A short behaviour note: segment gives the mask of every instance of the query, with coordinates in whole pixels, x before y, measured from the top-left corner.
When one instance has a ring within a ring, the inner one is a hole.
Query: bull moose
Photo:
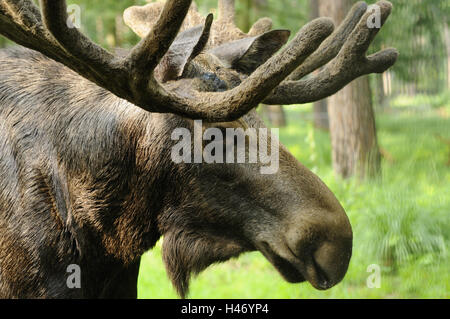
[[[133,48],[112,53],[95,44],[70,24],[65,0],[40,0],[39,7],[31,0],[0,0],[0,33],[21,46],[0,50],[0,298],[136,298],[140,257],[163,237],[163,258],[168,274],[180,296],[186,297],[190,277],[211,265],[250,251],[260,251],[289,283],[308,282],[317,289],[328,289],[344,279],[352,253],[352,228],[344,210],[334,195],[318,177],[302,165],[281,144],[279,148],[279,170],[274,174],[260,174],[261,163],[174,163],[171,159],[172,133],[175,128],[193,129],[194,120],[203,120],[207,126],[225,129],[230,127],[257,128],[265,127],[254,110],[259,104],[298,104],[312,102],[333,94],[360,75],[383,72],[396,62],[397,50],[387,49],[366,57],[369,45],[379,30],[368,22],[376,13],[363,2],[356,3],[342,24],[336,30],[330,18],[319,18],[304,26],[288,44],[289,30],[272,30],[270,18],[259,19],[247,34],[234,25],[234,1],[219,0],[218,20],[199,14],[192,0],[170,0],[131,7],[124,12],[124,21],[143,39]],[[78,265],[81,270],[81,287],[75,288],[67,286],[68,265]],[[381,25],[387,20],[392,6],[388,1],[378,1]]]

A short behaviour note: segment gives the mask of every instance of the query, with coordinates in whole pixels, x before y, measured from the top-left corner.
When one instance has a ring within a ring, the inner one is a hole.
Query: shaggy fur
[[[398,51],[387,49],[366,57],[367,50],[379,29],[367,26],[372,14],[364,2],[356,3],[344,21],[335,31],[331,19],[319,18],[306,25],[278,54],[274,55],[288,40],[289,32],[284,30],[271,31],[271,19],[260,19],[246,35],[234,25],[234,0],[219,0],[219,19],[214,23],[211,14],[204,20],[196,11],[191,0],[175,0],[127,9],[124,20],[139,34],[147,36],[130,51],[113,55],[93,43],[76,29],[67,28],[66,1],[41,0],[41,11],[30,1],[0,2],[0,34],[25,47],[0,51],[0,298],[130,298],[135,297],[140,257],[163,236],[163,257],[168,274],[181,297],[187,296],[190,277],[216,262],[221,262],[247,251],[259,250],[289,282],[309,281],[316,289],[327,289],[340,282],[346,273],[352,250],[352,230],[345,212],[331,191],[311,172],[303,166],[281,145],[279,152],[279,171],[271,175],[262,175],[260,170],[264,163],[244,164],[176,164],[170,159],[174,142],[170,135],[177,127],[193,131],[193,118],[226,123],[204,124],[224,131],[228,128],[260,128],[264,125],[252,109],[258,104],[299,104],[318,100],[333,94],[357,77],[374,72],[382,73],[396,62]],[[69,289],[67,268],[75,263],[81,268],[81,288]],[[383,25],[393,8],[389,1],[377,1]],[[314,76],[304,77],[323,66],[323,70]]]
[[[58,63],[28,49],[0,50],[0,298],[135,298],[140,255],[153,247],[160,237],[164,236],[163,257],[169,275],[181,297],[186,296],[190,276],[201,271],[214,262],[223,261],[247,251],[260,250],[290,282],[300,282],[306,279],[319,288],[327,287],[340,281],[345,273],[351,253],[351,228],[345,213],[334,196],[316,176],[300,164],[282,147],[280,151],[280,171],[274,175],[259,175],[259,164],[176,164],[171,161],[171,147],[176,143],[169,138],[174,128],[185,127],[192,130],[193,122],[175,115],[149,113],[111,94]],[[67,268],[72,263],[81,267],[81,289],[69,289],[66,284]],[[262,127],[261,122],[254,111],[239,121],[214,125],[220,127]],[[313,252],[328,242],[323,258]]]

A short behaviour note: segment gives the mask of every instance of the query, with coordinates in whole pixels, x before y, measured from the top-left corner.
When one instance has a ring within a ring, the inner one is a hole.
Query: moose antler
[[[338,28],[334,31],[332,35],[325,40],[314,54],[309,57],[302,65],[289,76],[288,80],[298,80],[329,62],[331,60],[337,55],[349,36],[353,31],[358,23],[366,12],[368,7],[366,3],[362,1],[359,1],[353,6],[345,19]]]
[[[374,14],[370,11],[366,12],[367,6],[363,1],[356,4],[340,27],[323,43],[316,52],[312,55],[293,73],[289,79],[299,79],[331,61],[320,73],[308,79],[296,81],[287,81],[278,86],[270,96],[264,100],[264,104],[297,104],[313,102],[330,96],[358,77],[372,73],[382,73],[394,64],[398,56],[397,49],[389,48],[367,57],[366,53],[370,44],[386,21],[392,10],[392,4],[386,1],[380,1],[376,4],[380,9],[380,15],[381,24],[380,28],[370,28],[367,20]]]
[[[370,15],[366,13],[352,33],[350,31],[362,9],[354,9],[351,16],[332,38],[340,39],[339,45],[333,45],[333,41],[327,41],[319,48],[320,44],[333,32],[334,26],[329,18],[319,18],[306,25],[284,49],[261,66],[237,87],[224,92],[198,92],[194,90],[181,94],[156,80],[154,72],[174,41],[191,6],[192,0],[169,0],[165,3],[157,21],[141,41],[131,51],[126,57],[118,57],[95,44],[76,29],[68,27],[66,2],[62,0],[40,0],[42,15],[31,0],[0,0],[0,33],[20,44],[38,51],[63,64],[116,95],[150,112],[171,113],[191,118],[199,118],[211,121],[228,121],[237,119],[255,107],[262,101],[267,104],[272,103],[299,103],[303,101],[332,94],[358,76],[372,72],[382,72],[394,63],[397,55],[393,49],[381,52],[368,58],[364,56],[370,43],[378,30],[369,29],[366,22]],[[301,75],[322,65],[333,58],[337,57],[319,74],[310,80],[288,81],[278,85],[295,70]],[[220,5],[220,14],[223,28],[233,25],[232,19],[234,7],[234,1],[221,0]],[[385,1],[379,1],[384,22],[391,11],[391,4]],[[270,23],[268,19],[262,19],[252,28],[254,32],[267,29]],[[204,48],[205,35],[211,26],[211,19],[206,19],[199,46]],[[307,58],[319,47],[317,54]],[[302,63],[306,60],[307,67],[301,68]],[[199,47],[194,47],[193,52],[197,52]],[[342,50],[338,50],[342,42]],[[345,41],[349,33],[349,39]]]
[[[235,25],[235,0],[219,0],[218,5],[219,9],[218,18],[213,24],[211,32],[209,47],[215,47],[234,40],[238,40],[259,35],[271,30],[272,26],[272,20],[268,18],[259,19],[252,27],[247,35]],[[156,23],[158,18],[162,11],[164,6],[163,2],[158,1],[149,3],[143,6],[134,6],[127,8],[124,12],[124,21],[139,37],[144,38]],[[193,2],[183,23],[181,29],[183,31],[204,23],[204,19],[197,9],[197,5]]]
[[[139,37],[143,38],[147,35],[157,22],[160,15],[166,3],[158,1],[159,2],[151,2],[143,6],[132,6],[126,9],[123,14],[124,21]],[[191,6],[184,20],[180,30],[181,32],[193,27],[203,24],[205,19],[198,11],[195,2],[192,2]]]

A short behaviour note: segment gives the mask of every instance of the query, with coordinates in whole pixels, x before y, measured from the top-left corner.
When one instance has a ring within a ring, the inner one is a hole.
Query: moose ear
[[[205,24],[187,30],[179,34],[172,44],[155,71],[155,75],[160,82],[165,82],[179,78],[183,73],[186,66],[199,54],[200,54],[208,43],[211,27],[213,20],[213,15],[211,14],[206,17]]]
[[[261,65],[276,53],[288,40],[291,32],[287,30],[274,30],[265,33],[259,36],[247,38],[227,43],[217,47],[208,52],[216,56],[223,62],[225,66],[246,74],[251,74]]]

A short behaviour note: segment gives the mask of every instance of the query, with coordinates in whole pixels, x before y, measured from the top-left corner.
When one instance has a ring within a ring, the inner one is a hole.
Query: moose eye
[[[216,75],[216,74],[208,72],[209,73],[204,73],[201,77],[201,79],[205,82],[209,84],[214,88],[215,88],[215,91],[226,91],[228,87],[227,88],[227,84]]]

